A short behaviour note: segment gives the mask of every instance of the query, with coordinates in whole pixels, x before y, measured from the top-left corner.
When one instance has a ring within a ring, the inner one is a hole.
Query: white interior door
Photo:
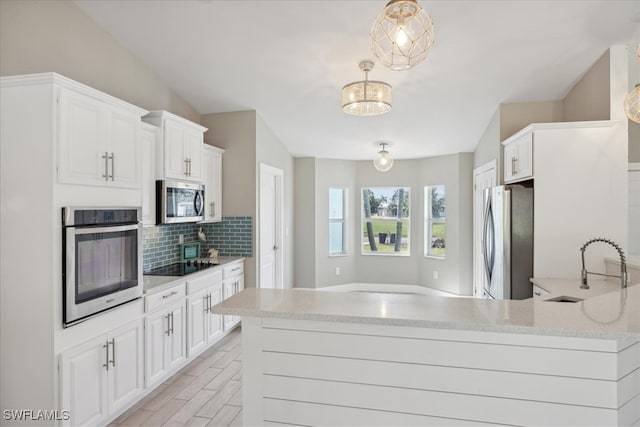
[[[474,169],[474,200],[473,204],[474,214],[474,242],[473,246],[474,252],[474,260],[473,264],[474,272],[474,297],[481,297],[486,278],[482,269],[482,255],[481,248],[483,243],[482,238],[483,200],[483,190],[486,188],[496,186],[496,160],[493,161]]]
[[[283,174],[282,170],[267,165],[261,164],[260,169],[259,223],[259,233],[258,238],[259,250],[258,259],[260,274],[259,272],[258,288],[283,288],[283,264],[282,247],[283,211],[282,213]]]

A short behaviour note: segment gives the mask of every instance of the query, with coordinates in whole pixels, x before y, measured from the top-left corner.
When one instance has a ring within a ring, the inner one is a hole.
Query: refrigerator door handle
[[[483,235],[483,246],[482,250],[484,265],[485,273],[488,281],[490,282],[492,274],[491,267],[489,263],[488,253],[490,249],[488,245],[488,229],[491,212],[490,206],[491,204],[491,199],[490,194],[487,198],[487,203],[484,214]]]
[[[496,250],[495,233],[495,226],[494,217],[493,206],[494,205],[490,204],[489,209],[488,233],[491,239],[487,239],[488,243],[490,240],[490,248],[489,265],[490,277],[493,277],[493,275],[495,264],[495,254]],[[489,284],[490,289],[492,284]]]

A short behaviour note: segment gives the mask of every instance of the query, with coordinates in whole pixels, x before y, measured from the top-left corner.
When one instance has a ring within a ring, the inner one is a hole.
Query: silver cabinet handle
[[[278,250],[280,248],[276,245],[274,245],[273,248],[274,251]]]
[[[541,293],[538,291],[534,291],[534,294],[537,296],[541,296]]]
[[[230,271],[234,272],[240,270],[240,267],[235,267]]]
[[[211,202],[210,205],[210,215],[211,217],[215,217],[215,202]]]
[[[112,356],[111,363],[114,368],[116,366],[115,359],[115,338],[112,338],[111,342],[112,348]]]
[[[103,154],[102,157],[104,160],[104,174],[101,176],[106,179],[104,180],[107,181],[108,181],[109,177],[108,164],[109,157],[108,152],[104,152],[104,156]]]
[[[185,175],[188,176],[189,174],[189,169],[188,162],[189,162],[188,158],[185,158],[184,163],[185,161]]]
[[[111,163],[111,176],[110,174],[111,181],[114,181],[115,172],[114,165],[114,157],[115,157],[113,152],[112,152],[110,157]]]
[[[165,316],[165,317],[167,320],[167,330],[165,332],[167,336],[169,336],[171,331],[170,328],[170,313]]]
[[[209,312],[209,301],[210,295],[208,294],[204,296],[204,305],[205,303],[204,311],[205,313]]]
[[[106,371],[110,370],[109,369],[109,350],[108,346],[109,342],[107,340],[107,343],[102,347],[106,349],[106,363],[102,365],[102,366],[106,368]]]
[[[511,160],[512,166],[512,176],[516,175],[516,166],[515,168],[516,158],[514,157],[513,156]]]
[[[164,299],[168,298],[174,295],[178,294],[178,292],[177,291],[173,291],[170,293],[162,296],[163,300]]]
[[[174,314],[172,311],[170,314],[170,332],[172,336],[174,332]]]

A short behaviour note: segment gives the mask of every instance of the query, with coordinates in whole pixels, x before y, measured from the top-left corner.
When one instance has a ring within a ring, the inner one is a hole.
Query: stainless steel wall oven
[[[63,283],[63,326],[67,327],[102,312],[141,297],[143,292],[141,208],[104,208],[64,207],[62,211],[63,259],[62,263]]]

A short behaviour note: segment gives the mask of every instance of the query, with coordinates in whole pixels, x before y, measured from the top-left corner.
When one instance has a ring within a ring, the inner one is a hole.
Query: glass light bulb
[[[409,40],[409,39],[403,27],[399,27],[397,33],[396,31],[395,41],[398,46],[402,48],[406,46]]]

